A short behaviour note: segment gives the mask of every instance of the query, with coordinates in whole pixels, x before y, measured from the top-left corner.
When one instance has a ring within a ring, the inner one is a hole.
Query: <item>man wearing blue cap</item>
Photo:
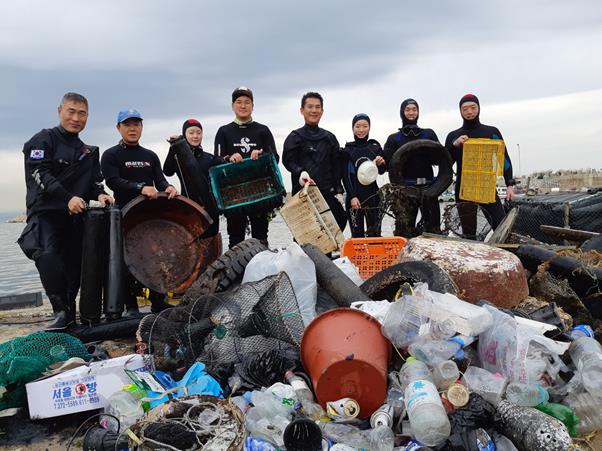
[[[82,228],[82,214],[86,208],[86,202],[93,200],[112,203],[113,199],[104,192],[97,147],[85,145],[78,135],[86,126],[88,115],[88,103],[86,97],[70,91],[64,95],[58,108],[58,113],[60,124],[56,127],[38,132],[23,146],[26,189],[27,224],[18,242],[26,256],[34,261],[44,289],[54,310],[54,319],[45,330],[63,330],[75,321],[76,307],[75,300],[80,287]]]
[[[117,118],[117,129],[122,138],[118,144],[106,150],[103,154],[101,160],[102,172],[105,178],[107,186],[114,192],[116,204],[122,208],[129,202],[138,196],[143,195],[150,199],[156,199],[160,190],[166,192],[170,199],[178,195],[177,189],[168,183],[161,169],[161,163],[156,153],[139,145],[139,141],[143,131],[142,116],[138,111],[133,109],[119,111]],[[135,280],[130,276],[129,284],[131,296],[126,300],[127,315],[135,314],[138,310],[135,294]],[[170,307],[158,293],[151,292],[150,298],[152,303],[151,310],[155,313]]]

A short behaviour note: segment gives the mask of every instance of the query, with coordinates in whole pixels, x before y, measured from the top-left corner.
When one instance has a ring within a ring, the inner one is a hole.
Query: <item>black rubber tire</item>
[[[219,257],[212,263],[207,268],[189,288],[185,293],[181,302],[184,305],[204,295],[225,291],[235,286],[240,283],[243,277],[245,269],[250,260],[257,254],[268,249],[268,247],[255,238],[251,238],[240,243],[230,249]]]
[[[587,240],[581,244],[580,249],[585,252],[593,250],[600,252],[602,252],[602,235],[598,235]]]
[[[447,273],[435,264],[429,261],[410,261],[394,265],[381,271],[365,281],[360,287],[372,300],[388,300],[393,301],[395,296],[401,285],[407,282],[413,284],[420,282],[427,282],[430,290],[441,293],[449,293],[457,295],[458,290],[456,285]]]
[[[437,197],[447,190],[453,180],[452,161],[451,156],[446,148],[438,142],[424,139],[409,141],[394,152],[388,167],[390,181],[392,184],[404,186],[405,184],[402,170],[408,158],[418,156],[436,162],[439,169],[438,174],[433,183],[420,187],[415,187],[406,194],[421,197]]]

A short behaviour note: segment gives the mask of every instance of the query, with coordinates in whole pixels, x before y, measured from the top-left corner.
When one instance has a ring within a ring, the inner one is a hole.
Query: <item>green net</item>
[[[70,335],[62,333],[38,332],[26,336],[15,338],[4,343],[0,344],[0,387],[4,387],[0,399],[0,410],[15,407],[25,406],[27,402],[25,384],[40,377],[47,368],[52,364],[64,361],[72,357],[78,357],[88,360],[90,356],[84,344],[78,339]]]

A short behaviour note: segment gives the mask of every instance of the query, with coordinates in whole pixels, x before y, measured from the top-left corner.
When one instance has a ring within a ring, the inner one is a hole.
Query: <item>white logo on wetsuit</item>
[[[149,167],[151,166],[150,162],[142,161],[126,161],[125,163],[125,167],[128,168],[140,168]]]
[[[245,137],[241,138],[240,143],[234,143],[233,146],[236,147],[240,147],[244,148],[244,153],[247,153],[251,151],[251,147],[256,147],[257,145],[256,143],[252,143],[248,137]]]

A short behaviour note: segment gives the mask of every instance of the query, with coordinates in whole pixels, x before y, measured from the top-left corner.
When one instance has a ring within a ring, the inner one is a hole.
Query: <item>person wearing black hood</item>
[[[182,126],[182,136],[185,140],[194,156],[197,166],[194,175],[198,177],[202,200],[203,207],[212,219],[213,223],[200,238],[208,238],[216,235],[219,231],[219,211],[211,191],[211,187],[209,177],[209,169],[214,166],[224,163],[224,159],[206,152],[202,148],[203,129],[201,123],[195,119],[187,119]],[[165,160],[163,167],[163,173],[167,176],[177,175],[180,182],[183,193],[189,197],[187,190],[186,182],[183,177],[179,162],[176,160],[174,146],[172,145]],[[170,137],[170,142],[177,140],[179,136]]]
[[[300,112],[306,121],[304,126],[291,132],[284,142],[282,158],[284,167],[291,173],[292,194],[295,195],[306,183],[311,182],[315,183],[331,210],[339,227],[343,231],[347,222],[347,216],[343,208],[343,188],[341,183],[342,153],[338,142],[334,134],[318,126],[323,113],[323,98],[318,92],[308,92],[302,96]]]
[[[232,94],[232,110],[236,117],[231,123],[221,126],[216,133],[214,143],[214,154],[223,158],[227,161],[233,163],[238,163],[248,158],[255,160],[262,155],[271,153],[278,164],[279,158],[273,136],[268,127],[253,120],[252,115],[254,104],[253,92],[248,88],[243,86],[235,89]],[[245,239],[247,223],[251,223],[251,236],[261,241],[267,246],[269,222],[272,211],[261,210],[249,215],[235,209],[226,213],[227,223],[227,229],[229,237],[229,249]]]
[[[369,116],[363,113],[359,113],[352,118],[352,128],[355,141],[347,142],[343,151],[344,156],[343,181],[346,193],[346,206],[352,237],[357,238],[380,236],[380,225],[378,219],[378,213],[379,199],[377,195],[378,186],[375,180],[376,170],[370,180],[364,180],[360,167],[365,163],[369,165],[373,162],[378,169],[378,174],[383,174],[386,168],[382,149],[378,141],[368,138],[371,124]],[[367,225],[364,229],[364,217]]]
[[[434,198],[426,198],[420,199],[408,197],[396,192],[392,203],[392,207],[395,217],[395,227],[394,236],[413,237],[419,235],[416,226],[416,220],[419,209],[423,218],[424,230],[431,233],[440,233],[440,213],[438,199]],[[417,123],[419,116],[419,106],[416,100],[409,98],[401,102],[400,113],[403,127],[388,137],[384,147],[384,155],[387,165],[389,165],[394,153],[403,145],[413,140],[426,139],[439,142],[437,135],[432,129],[419,127]],[[426,184],[434,180],[433,163],[427,158],[416,155],[408,159],[403,169],[404,181],[407,186]]]
[[[479,119],[480,111],[479,99],[474,94],[466,94],[460,99],[459,106],[461,115],[463,119],[463,125],[458,129],[449,133],[446,139],[445,146],[450,153],[453,161],[456,165],[456,177],[455,194],[457,203],[463,200],[459,198],[462,172],[462,148],[465,141],[470,138],[483,138],[503,140],[502,133],[495,127],[481,124]],[[487,219],[494,230],[500,224],[505,215],[501,202],[496,192],[495,203],[477,204],[488,213]],[[476,206],[466,205],[460,217],[464,234],[469,237],[476,235]],[[504,153],[504,179],[507,186],[506,200],[512,200],[514,183],[512,165],[506,147]]]

